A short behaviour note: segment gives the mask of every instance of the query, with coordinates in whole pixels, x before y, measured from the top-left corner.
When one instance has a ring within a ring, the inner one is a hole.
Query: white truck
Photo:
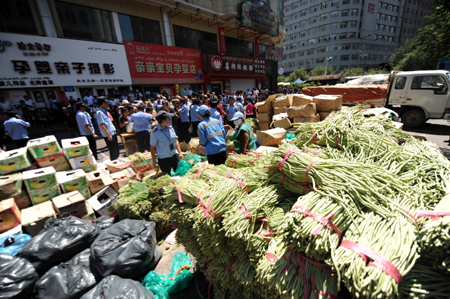
[[[397,112],[401,118],[401,120],[406,126],[414,128],[422,126],[429,119],[450,119],[450,95],[449,91],[450,81],[450,75],[449,71],[441,70],[432,70],[428,71],[423,71],[391,72],[388,86],[387,95],[386,107]]]

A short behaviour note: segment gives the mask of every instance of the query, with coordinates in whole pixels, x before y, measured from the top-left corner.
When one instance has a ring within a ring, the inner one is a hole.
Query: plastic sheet
[[[21,251],[20,256],[25,258],[32,263],[38,273],[43,274],[53,266],[65,261],[72,256],[80,252],[89,247],[94,240],[98,237],[101,232],[100,228],[96,225],[86,220],[79,219],[65,212],[58,220],[52,218],[47,221],[43,230],[36,236],[32,238],[29,242],[25,244]]]
[[[202,162],[206,160],[206,157],[197,154],[191,153],[188,154],[184,156],[184,160],[192,164],[192,166],[195,166],[197,163]]]
[[[92,270],[97,280],[99,280],[109,275],[118,275],[124,278],[138,279],[143,276],[155,266],[158,261],[154,259],[155,253],[157,246],[155,227],[155,223],[137,220],[124,219],[104,231],[91,245],[91,255],[90,260]]]
[[[0,299],[18,299],[27,298],[32,293],[35,282],[37,281],[39,277],[32,264],[25,259],[17,257],[4,253],[0,253]]]
[[[115,222],[117,222],[115,217],[103,216],[100,217],[92,221],[95,224],[103,231],[107,229],[112,226]]]
[[[145,288],[153,292],[155,296],[155,299],[168,299],[171,297],[168,295],[180,292],[188,288],[191,281],[193,277],[193,273],[189,271],[192,266],[192,263],[190,258],[187,254],[182,252],[177,252],[174,256],[170,273],[166,274],[159,275],[154,271],[150,271],[145,277],[142,283]]]
[[[0,253],[4,253],[9,254],[15,256],[19,254],[23,246],[32,239],[32,237],[26,234],[17,234],[15,235],[10,235],[3,237],[0,238]]]
[[[116,299],[120,298],[133,299],[149,299],[154,298],[153,293],[142,286],[139,282],[129,279],[125,279],[115,275],[112,275],[107,277],[102,280],[90,291],[81,297],[81,299]]]
[[[192,164],[186,161],[187,160],[182,160],[180,161],[179,162],[177,168],[175,172],[171,171],[171,176],[183,176],[192,168]]]

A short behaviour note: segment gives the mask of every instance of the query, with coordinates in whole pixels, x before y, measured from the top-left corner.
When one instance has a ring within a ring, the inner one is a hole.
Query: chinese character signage
[[[173,84],[180,83],[203,83],[203,68],[201,51],[197,50],[175,47],[165,46],[131,41],[124,41],[133,84],[160,84],[169,83]]]
[[[370,14],[375,14],[375,9],[376,5],[374,3],[370,3],[369,1],[368,6],[368,11],[366,11]]]
[[[238,75],[244,75],[251,78],[265,78],[266,70],[266,60],[259,58],[238,56],[234,55],[217,53],[210,52],[207,54],[207,58],[209,66],[209,73],[212,75],[216,74],[225,75],[233,74]]]
[[[279,36],[279,19],[277,15],[273,12],[269,5],[259,0],[248,0],[238,4],[238,10],[240,14],[241,20],[242,25],[255,30],[275,36]]]
[[[0,88],[36,87],[57,86],[90,86],[113,85],[131,85],[131,79],[125,54],[124,46],[111,44],[34,36],[18,35],[3,33],[2,40],[7,41],[9,45],[0,52],[0,63],[2,67],[0,74]]]

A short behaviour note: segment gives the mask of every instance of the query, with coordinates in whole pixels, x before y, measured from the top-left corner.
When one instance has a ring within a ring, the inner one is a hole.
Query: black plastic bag
[[[116,217],[102,216],[98,218],[94,220],[93,219],[93,223],[99,226],[102,231],[106,230],[107,229],[117,222],[117,221]]]
[[[91,266],[94,274],[98,280],[109,275],[115,274],[125,278],[137,279],[147,274],[155,264],[154,260],[155,248],[157,248],[155,227],[155,223],[138,220],[124,219],[103,232],[91,245]]]
[[[38,273],[42,275],[53,266],[67,260],[76,254],[89,247],[101,232],[100,228],[96,225],[88,221],[80,219],[66,213],[56,220],[52,218],[47,221],[43,230],[23,247],[20,256],[25,258],[32,263]]]
[[[142,286],[139,282],[129,279],[124,279],[115,275],[112,275],[107,277],[102,280],[90,291],[79,299],[115,299],[119,298],[134,299],[149,299],[153,298],[153,293]]]
[[[54,298],[63,299],[78,298],[96,285],[96,281],[94,275],[91,273],[89,260],[90,254],[90,248],[88,248],[75,256],[70,260],[53,267],[42,276],[37,282],[35,288],[35,298]]]
[[[26,298],[32,293],[35,282],[39,279],[39,276],[31,263],[25,259],[17,257],[4,253],[0,253],[0,299],[7,299],[15,298],[19,299]]]

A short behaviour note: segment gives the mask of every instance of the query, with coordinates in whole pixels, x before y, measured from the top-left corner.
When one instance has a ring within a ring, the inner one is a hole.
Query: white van
[[[423,126],[428,119],[435,119],[450,118],[450,96],[449,92],[450,80],[450,75],[449,71],[441,70],[433,70],[429,71],[391,72],[388,88],[387,107],[397,112],[405,126],[413,128]]]

